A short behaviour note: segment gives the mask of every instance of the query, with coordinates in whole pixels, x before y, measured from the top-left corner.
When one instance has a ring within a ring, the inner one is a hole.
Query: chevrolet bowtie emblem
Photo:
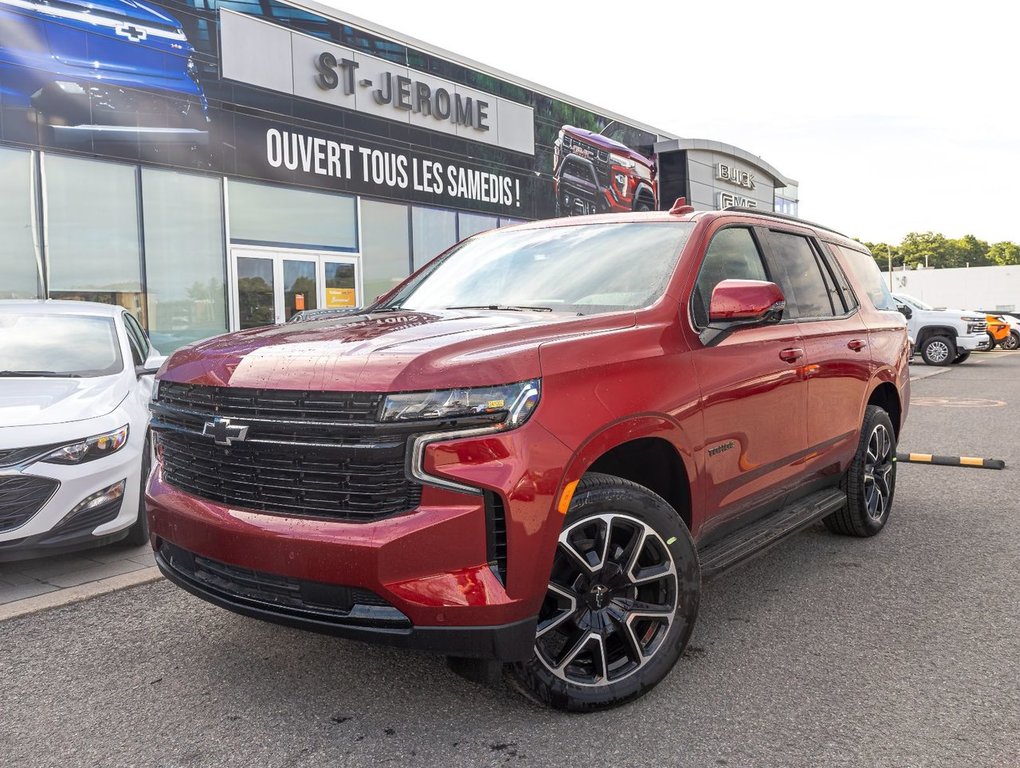
[[[245,426],[232,424],[229,418],[216,417],[213,421],[204,422],[202,434],[206,436],[211,436],[216,444],[228,446],[234,441],[245,441],[249,427]]]
[[[147,34],[146,30],[134,26],[130,24],[120,24],[115,27],[115,32],[117,35],[126,37],[135,42],[141,41],[147,39]]]

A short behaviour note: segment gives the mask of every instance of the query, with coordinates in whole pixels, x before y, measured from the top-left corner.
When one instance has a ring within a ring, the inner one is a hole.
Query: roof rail
[[[728,206],[722,210],[730,212],[736,212],[748,214],[754,214],[787,220],[830,232],[850,240],[848,236],[829,227],[791,215],[772,211],[766,211],[756,208],[750,208],[738,206]]]

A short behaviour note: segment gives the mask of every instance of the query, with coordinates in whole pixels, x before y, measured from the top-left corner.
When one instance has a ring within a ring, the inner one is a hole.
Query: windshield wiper
[[[511,311],[536,311],[551,312],[552,308],[548,307],[538,306],[508,305],[503,305],[491,304],[488,305],[452,306],[445,308],[449,310],[462,309],[477,309],[488,310]]]
[[[4,370],[0,372],[0,377],[43,377],[66,378],[81,378],[81,374],[41,370]]]

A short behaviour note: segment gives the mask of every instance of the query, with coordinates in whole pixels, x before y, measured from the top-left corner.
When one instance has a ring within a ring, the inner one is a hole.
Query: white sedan
[[[148,543],[148,528],[141,500],[151,456],[148,433],[148,407],[155,371],[164,359],[151,345],[136,319],[121,307],[87,302],[49,301],[0,301],[0,562],[104,545],[125,538],[136,544]]]

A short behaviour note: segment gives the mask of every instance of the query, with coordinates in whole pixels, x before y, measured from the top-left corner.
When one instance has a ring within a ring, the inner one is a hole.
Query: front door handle
[[[849,349],[858,352],[862,350],[867,346],[867,342],[863,340],[858,339],[854,339],[849,341],[847,345]]]
[[[779,357],[786,362],[795,362],[804,356],[804,352],[803,349],[797,348],[787,348],[779,351]]]

